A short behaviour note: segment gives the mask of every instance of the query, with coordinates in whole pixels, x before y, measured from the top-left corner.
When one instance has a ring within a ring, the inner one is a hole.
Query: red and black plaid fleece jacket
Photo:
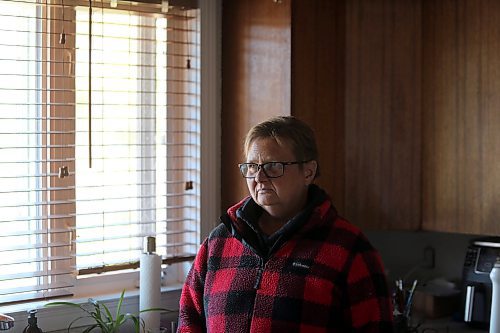
[[[391,299],[380,257],[359,229],[338,216],[330,201],[319,188],[315,187],[313,192],[321,191],[320,202],[312,200],[309,209],[287,223],[270,244],[248,219],[258,216],[260,209],[250,197],[229,209],[227,215],[222,217],[222,222],[202,244],[187,278],[181,294],[178,332],[226,332],[230,333],[249,332],[261,333],[268,332],[393,332]]]

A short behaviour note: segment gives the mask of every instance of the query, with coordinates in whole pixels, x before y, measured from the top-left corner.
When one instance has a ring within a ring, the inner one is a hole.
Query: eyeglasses
[[[293,162],[267,162],[262,164],[254,163],[244,163],[238,164],[241,174],[246,178],[255,178],[257,174],[261,169],[268,178],[277,178],[283,176],[284,172],[284,167],[287,165],[302,164],[310,161],[295,161]]]

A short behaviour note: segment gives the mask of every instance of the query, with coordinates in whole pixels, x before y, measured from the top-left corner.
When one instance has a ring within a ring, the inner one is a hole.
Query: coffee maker
[[[491,311],[492,283],[489,275],[495,263],[497,257],[500,256],[500,237],[490,237],[472,240],[467,250],[464,262],[462,278],[462,300],[463,318],[464,322],[474,327],[486,329],[489,327],[489,323]]]

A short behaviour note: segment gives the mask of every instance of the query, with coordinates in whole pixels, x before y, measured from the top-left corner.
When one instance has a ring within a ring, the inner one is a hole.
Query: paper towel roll
[[[161,289],[161,263],[162,261],[160,256],[154,253],[143,253],[140,258],[140,300],[139,309],[141,310],[161,307],[160,301]],[[139,316],[144,320],[145,328],[145,332],[152,333],[158,333],[160,329],[160,311],[151,311],[142,313]]]

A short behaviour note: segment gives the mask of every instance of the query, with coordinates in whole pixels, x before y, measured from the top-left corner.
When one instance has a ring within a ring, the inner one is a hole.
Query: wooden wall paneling
[[[355,0],[346,2],[346,109],[345,113],[346,139],[346,173],[345,198],[346,216],[354,223],[368,228],[415,229],[420,228],[421,208],[421,33],[421,1],[407,0],[396,1],[382,0],[372,1]]]
[[[424,136],[423,159],[424,176],[423,181],[423,229],[430,230],[478,234],[500,234],[500,28],[497,22],[500,18],[500,3],[495,1],[467,1],[449,0],[424,2],[423,11],[423,102]]]
[[[292,6],[292,114],[308,123],[315,131],[319,151],[320,175],[316,182],[330,194],[335,205],[341,214],[344,210],[345,146],[344,134],[345,50],[345,6],[343,1],[320,0],[312,1],[294,0]]]
[[[248,194],[245,180],[241,176],[236,165],[243,160],[242,148],[244,136],[253,125],[272,116],[290,114],[291,22],[291,0],[276,2],[269,0],[224,0],[223,4],[222,43],[222,138],[222,182],[221,209],[225,210]]]
[[[481,207],[481,233],[500,235],[500,23],[500,2],[489,2],[483,0],[481,16],[481,31],[483,35],[481,46],[481,109],[479,114],[480,124],[480,129],[477,134],[480,141],[479,156],[481,160],[481,172],[480,181],[481,201],[476,203]]]

